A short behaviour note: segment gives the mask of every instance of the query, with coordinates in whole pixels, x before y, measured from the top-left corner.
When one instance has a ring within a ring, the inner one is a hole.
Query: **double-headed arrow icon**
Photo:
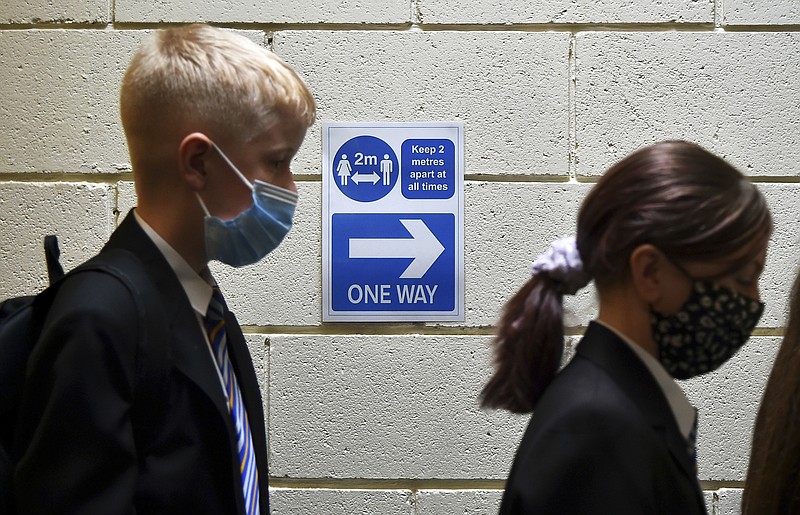
[[[369,182],[373,184],[377,183],[380,179],[379,175],[373,171],[369,174],[357,173],[352,176],[352,181],[357,184],[365,182]]]
[[[444,247],[423,221],[418,219],[399,220],[410,234],[412,238],[395,238],[375,239],[365,238],[361,239],[351,238],[349,242],[349,258],[373,259],[380,258],[412,258],[413,260],[400,277],[406,279],[417,279],[423,277],[445,249]]]

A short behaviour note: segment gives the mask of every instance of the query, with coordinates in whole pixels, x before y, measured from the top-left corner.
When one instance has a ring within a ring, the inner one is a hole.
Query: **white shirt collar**
[[[205,316],[210,301],[213,293],[213,288],[216,283],[207,268],[203,276],[194,271],[182,256],[173,248],[148,224],[134,211],[134,215],[140,226],[157,247],[175,273],[187,296],[193,308],[201,317]]]
[[[679,429],[684,438],[688,438],[693,426],[696,414],[696,410],[691,404],[683,391],[657,359],[617,330],[605,323],[595,320],[599,324],[616,334],[641,360],[654,378],[664,394],[676,420]]]

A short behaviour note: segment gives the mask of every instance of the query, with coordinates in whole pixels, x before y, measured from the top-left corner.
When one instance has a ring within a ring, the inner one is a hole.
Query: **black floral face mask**
[[[763,313],[764,304],[720,285],[705,281],[694,281],[691,296],[677,313],[669,315],[660,314],[651,309],[651,327],[653,336],[658,348],[660,362],[675,379],[687,379],[717,369],[739,350],[748,339]]]

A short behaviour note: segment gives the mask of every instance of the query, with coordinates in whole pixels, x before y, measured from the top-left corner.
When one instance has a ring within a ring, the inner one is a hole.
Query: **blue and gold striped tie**
[[[228,400],[228,405],[237,433],[238,454],[246,511],[248,515],[259,514],[259,496],[258,473],[256,465],[251,432],[241,394],[232,366],[228,352],[224,317],[225,305],[221,292],[215,287],[204,322],[216,362],[221,372]]]

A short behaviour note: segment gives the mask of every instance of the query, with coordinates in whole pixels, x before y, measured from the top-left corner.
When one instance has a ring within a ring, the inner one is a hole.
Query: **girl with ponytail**
[[[685,379],[717,369],[747,341],[763,310],[758,285],[773,224],[764,197],[743,175],[726,162],[692,143],[672,141],[641,148],[610,168],[584,200],[578,216],[576,237],[557,241],[533,265],[531,279],[507,302],[494,343],[496,369],[480,395],[483,406],[533,414],[516,455],[503,498],[500,514],[645,514],[700,514],[706,512],[695,470],[696,411],[673,379]],[[573,294],[593,279],[599,298],[599,313],[587,328],[571,362],[559,372],[564,344],[562,296]]]

